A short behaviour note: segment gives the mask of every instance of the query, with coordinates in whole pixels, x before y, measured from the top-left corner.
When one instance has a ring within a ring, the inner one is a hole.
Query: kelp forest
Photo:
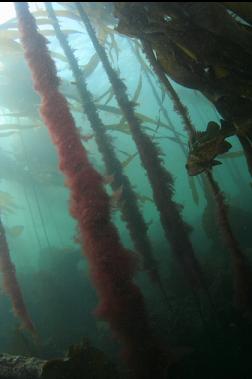
[[[0,347],[0,379],[214,379],[247,379],[252,377],[252,239],[250,233],[252,222],[251,192],[252,154],[252,5],[245,2],[55,2],[12,3],[0,2]]]

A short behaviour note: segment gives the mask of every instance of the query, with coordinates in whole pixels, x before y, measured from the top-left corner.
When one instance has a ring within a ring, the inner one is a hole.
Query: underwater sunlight
[[[10,19],[15,17],[15,11],[14,4],[11,2],[2,2],[0,6],[0,23],[2,24],[9,20]]]
[[[203,379],[250,379],[252,375],[252,239],[250,231],[252,224],[251,192],[252,188],[252,4],[242,2],[207,3],[203,2],[75,2],[2,2],[0,6],[0,346],[0,379],[7,379]]]

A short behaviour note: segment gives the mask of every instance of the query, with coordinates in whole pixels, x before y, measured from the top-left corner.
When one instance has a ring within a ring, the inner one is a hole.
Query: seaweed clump
[[[62,378],[69,379],[82,379],[86,378],[107,379],[119,379],[119,374],[116,368],[112,362],[108,360],[107,356],[100,350],[92,346],[88,339],[84,339],[81,343],[70,347],[66,359],[56,359],[50,360],[43,366],[42,379],[58,379]]]

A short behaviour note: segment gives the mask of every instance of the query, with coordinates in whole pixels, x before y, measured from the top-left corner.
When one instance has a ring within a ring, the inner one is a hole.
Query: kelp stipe
[[[105,51],[98,41],[91,24],[80,3],[75,4],[85,25],[89,35],[106,71],[114,91],[115,96],[124,116],[127,121],[132,134],[133,139],[138,149],[142,164],[145,169],[152,188],[154,200],[160,214],[160,219],[167,239],[170,243],[175,256],[182,268],[188,281],[194,289],[204,287],[202,274],[189,237],[190,228],[183,220],[180,213],[180,206],[173,201],[173,179],[169,172],[162,166],[157,147],[153,143],[149,137],[141,130],[141,123],[136,116],[134,110],[134,104],[130,102],[126,93],[126,87],[111,66]]]
[[[56,16],[51,3],[47,2],[45,6],[54,28],[56,36],[64,52],[74,76],[79,94],[84,113],[85,113],[95,134],[95,139],[99,150],[101,154],[106,168],[107,174],[113,176],[111,186],[114,191],[121,187],[122,191],[120,199],[120,210],[122,215],[122,219],[125,221],[135,248],[141,257],[143,262],[143,267],[149,275],[152,281],[158,285],[169,307],[170,307],[166,292],[159,274],[157,264],[154,258],[151,243],[147,234],[147,226],[137,204],[137,198],[128,178],[123,172],[123,168],[115,153],[109,137],[106,131],[106,128],[98,114],[96,106],[93,100],[92,94],[88,91],[85,79],[83,73],[79,67],[78,63],[68,42],[61,30]]]
[[[213,178],[212,174],[208,170],[206,177],[209,183],[212,194],[213,193],[217,208],[217,215],[222,231],[222,236],[226,243],[232,255],[234,279],[235,303],[241,308],[247,308],[251,313],[250,309],[252,304],[252,291],[251,293],[249,274],[250,271],[248,263],[239,246],[238,242],[235,237],[228,219],[227,209],[223,195],[217,183]],[[186,130],[190,141],[191,140],[194,129],[188,116],[187,110],[180,101],[177,103],[178,96],[171,86],[158,61],[156,60],[150,45],[144,41],[143,44],[144,50],[161,82],[163,83],[173,99],[175,106],[182,119]],[[204,187],[204,192],[208,190]],[[176,96],[173,96],[175,92]],[[247,167],[250,167],[249,163]]]
[[[228,220],[227,211],[223,195],[217,183],[213,178],[212,174],[209,171],[206,175],[217,206],[218,218],[222,232],[222,236],[226,243],[232,255],[234,278],[235,304],[241,308],[246,308],[248,312],[251,312],[252,298],[252,294],[250,286],[249,271],[250,273],[249,265],[244,256],[234,235],[230,224]],[[176,93],[170,84],[159,62],[156,60],[150,45],[146,41],[142,41],[145,53],[158,77],[170,94],[174,102],[175,108],[180,115],[188,135],[190,141],[191,140],[194,129],[192,125],[186,109],[180,101]],[[249,149],[247,140],[243,139],[243,147],[245,152],[244,144]],[[250,154],[248,154],[247,159],[248,167],[250,167],[248,158]],[[206,186],[203,191],[207,191]]]
[[[163,84],[172,100],[174,105],[174,109],[178,114],[181,118],[185,131],[190,135],[195,131],[194,127],[191,122],[187,108],[180,101],[179,97],[166,76],[159,61],[155,57],[153,51],[150,44],[146,40],[142,39],[143,50],[145,53],[147,58],[152,66],[154,71],[158,77],[161,83]]]
[[[245,309],[249,313],[251,312],[252,298],[250,272],[249,264],[239,246],[239,244],[235,237],[228,219],[227,211],[227,207],[225,203],[224,197],[217,183],[214,179],[210,171],[205,174],[214,197],[217,207],[217,216],[222,232],[222,236],[227,245],[232,255],[232,259],[234,276],[234,282],[235,302],[238,307]],[[180,101],[177,95],[166,76],[160,64],[156,59],[149,43],[145,41],[142,41],[145,53],[158,77],[170,94],[174,102],[175,108],[180,115],[188,135],[190,141],[191,140],[194,129],[189,118],[187,110]],[[242,139],[248,150],[249,149],[247,140]],[[207,191],[206,186],[204,191]]]
[[[176,130],[168,115],[167,111],[163,103],[163,99],[160,98],[156,89],[151,79],[149,71],[151,70],[146,67],[146,64],[140,54],[138,49],[130,42],[129,43],[140,64],[146,78],[146,79],[152,90],[153,95],[158,105],[160,110],[169,124],[172,132],[174,135],[174,140],[179,146],[184,156],[187,157],[187,152],[184,144],[179,133]],[[192,195],[192,197],[196,205],[199,205],[199,195],[196,186],[195,179],[191,176],[187,176],[188,182]],[[189,125],[186,131],[193,130],[193,125],[192,127],[188,112],[184,105],[180,101],[181,107],[179,108],[184,110],[183,114],[180,114],[186,126],[188,120],[189,121]],[[198,184],[202,187],[201,183],[198,179]],[[161,77],[158,76],[161,83],[162,83]],[[178,97],[177,93],[175,99],[177,99]],[[178,114],[178,106],[176,111]],[[147,50],[145,53],[147,54]],[[168,90],[168,88],[165,89]]]
[[[14,312],[21,321],[22,325],[35,336],[36,335],[36,331],[31,319],[26,308],[22,293],[16,276],[15,267],[11,260],[9,249],[6,237],[5,232],[1,219],[0,220],[0,270],[3,276],[3,286],[4,290],[11,300]]]
[[[217,206],[217,216],[222,234],[224,240],[231,254],[231,258],[233,269],[233,276],[234,298],[235,305],[250,318],[252,317],[252,271],[248,261],[247,261],[246,257],[241,249],[237,240],[232,230],[228,217],[228,208],[224,196],[219,187],[218,184],[213,177],[211,172],[209,170],[206,174],[208,181],[211,186],[212,190]]]
[[[60,168],[67,178],[71,198],[70,207],[72,215],[78,222],[84,252],[89,262],[92,279],[98,293],[100,303],[97,312],[99,316],[108,321],[114,333],[123,344],[126,360],[138,379],[145,378],[161,377],[163,371],[164,355],[163,351],[151,333],[143,297],[137,286],[133,283],[134,263],[133,255],[121,245],[117,231],[111,222],[109,199],[103,188],[103,179],[90,164],[66,100],[58,90],[59,80],[57,76],[55,65],[49,54],[46,39],[38,32],[34,17],[30,14],[27,3],[15,3],[19,29],[26,59],[32,72],[34,87],[41,97],[42,101],[40,111],[43,119],[57,148],[60,164]],[[168,359],[171,353],[167,352]]]

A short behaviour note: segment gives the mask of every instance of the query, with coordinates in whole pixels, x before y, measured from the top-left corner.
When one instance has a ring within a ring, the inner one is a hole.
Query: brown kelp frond
[[[178,114],[180,116],[185,129],[190,136],[194,131],[194,127],[191,122],[187,108],[183,105],[176,92],[172,86],[165,73],[161,65],[154,55],[151,45],[147,41],[143,39],[142,42],[144,51],[146,56],[154,70],[160,81],[165,87],[174,104],[174,109]]]
[[[0,270],[3,276],[3,286],[5,293],[10,297],[15,314],[19,317],[24,327],[28,330],[34,335],[36,334],[35,328],[32,322],[28,313],[24,302],[22,293],[17,280],[14,263],[12,263],[9,251],[7,240],[5,234],[5,230],[0,219]]]
[[[127,121],[135,143],[138,149],[141,161],[143,166],[146,170],[153,192],[153,198],[160,214],[160,218],[167,238],[171,245],[174,253],[181,265],[190,284],[194,287],[200,288],[203,284],[202,274],[195,256],[193,248],[189,238],[189,226],[185,224],[181,216],[180,208],[173,200],[173,180],[171,175],[165,169],[162,165],[157,148],[148,136],[142,131],[140,120],[136,117],[132,103],[128,98],[126,91],[126,87],[111,66],[105,51],[99,43],[89,20],[80,3],[75,4],[85,25],[89,35],[98,54],[99,55],[112,86],[118,103]]]
[[[84,76],[79,67],[76,59],[67,41],[60,28],[51,3],[46,3],[45,5],[54,27],[56,35],[61,45],[68,60],[69,64],[74,76],[82,105],[83,110],[87,117],[94,132],[97,145],[105,164],[107,175],[113,175],[113,179],[110,184],[114,192],[121,188],[120,199],[120,208],[123,220],[125,221],[136,250],[142,258],[144,267],[150,275],[151,279],[158,277],[157,284],[162,283],[159,277],[157,264],[154,259],[151,244],[147,234],[147,226],[137,204],[137,198],[132,188],[128,177],[124,175],[122,165],[117,157],[115,153],[109,137],[106,132],[106,128],[99,116],[91,94],[88,90]],[[140,80],[135,94],[136,100],[139,95],[141,84]]]
[[[228,12],[222,4],[205,2],[204,4],[191,2],[175,3],[147,3],[143,8],[140,3],[124,3],[120,2],[115,4],[116,15],[119,20],[117,30],[123,34],[135,37],[148,44],[150,53],[155,52],[157,58],[153,59],[154,64],[158,63],[162,66],[160,74],[165,80],[164,72],[176,82],[186,87],[199,90],[215,107],[221,115],[223,119],[236,124],[243,134],[244,125],[250,127],[247,122],[251,119],[252,103],[251,99],[252,89],[251,70],[252,58],[252,38],[251,27],[237,22]]]
[[[135,112],[138,118],[144,123],[152,125],[156,127],[162,127],[168,130],[172,130],[171,125],[170,127],[169,123],[165,123],[160,120],[156,120],[151,117],[139,112]],[[121,109],[111,105],[103,104],[99,103],[95,98],[95,104],[97,109],[105,112],[110,113],[114,116],[114,115],[119,116],[123,116]],[[122,131],[123,132],[127,133],[124,129],[126,124],[122,125],[115,124],[111,124],[111,129],[115,129],[119,131],[121,127]],[[81,106],[79,104],[79,99],[76,98],[72,99],[78,103],[78,105],[72,106],[74,110],[78,112],[82,112]],[[153,129],[149,127],[145,126],[143,127],[152,132],[153,132]],[[176,133],[182,137],[184,137],[182,133],[176,131]],[[110,125],[107,127],[110,128]],[[69,97],[68,94],[67,97]]]
[[[229,250],[231,254],[232,263],[233,269],[234,291],[235,303],[242,311],[246,313],[252,317],[252,272],[249,263],[240,247],[238,242],[232,230],[228,217],[228,207],[225,201],[224,195],[221,191],[218,184],[209,171],[206,174],[208,181],[211,186],[217,206],[217,214],[220,227],[223,237]]]
[[[148,116],[138,112],[135,112],[136,115],[142,122],[154,125],[156,127],[162,127],[169,130],[173,130],[172,129],[168,122],[168,124],[161,121],[159,121],[159,122]],[[111,113],[115,115],[122,115],[122,111],[116,107],[102,104],[96,104],[97,108],[103,111]],[[180,136],[184,136],[181,133],[177,132]],[[147,126],[144,126],[144,128],[149,129]]]

